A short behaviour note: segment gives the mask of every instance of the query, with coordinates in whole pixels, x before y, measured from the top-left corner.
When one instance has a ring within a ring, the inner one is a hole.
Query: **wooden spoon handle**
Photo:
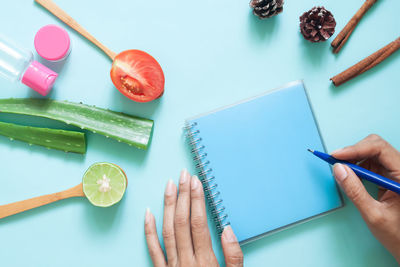
[[[83,191],[82,184],[76,186],[61,192],[45,195],[25,200],[5,205],[0,205],[0,219],[28,210],[48,204],[60,200],[73,197],[83,197],[85,196]]]
[[[105,54],[113,60],[115,59],[116,53],[112,51],[102,44],[81,26],[71,17],[64,11],[60,8],[51,0],[34,0],[41,5],[51,13],[57,17],[62,21],[68,25],[79,33],[102,50]]]

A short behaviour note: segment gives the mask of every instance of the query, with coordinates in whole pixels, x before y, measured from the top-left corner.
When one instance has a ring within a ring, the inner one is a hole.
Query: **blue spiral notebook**
[[[343,199],[332,175],[330,166],[308,152],[307,148],[326,151],[305,89],[302,81],[296,81],[278,89],[273,90],[261,95],[187,120],[186,125],[187,134],[198,172],[206,193],[207,201],[215,222],[217,230],[220,235],[225,225],[231,225],[241,245],[270,234],[327,213],[343,206]]]

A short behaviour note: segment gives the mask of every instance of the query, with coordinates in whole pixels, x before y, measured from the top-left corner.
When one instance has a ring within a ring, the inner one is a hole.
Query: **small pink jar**
[[[34,45],[37,52],[41,57],[47,60],[52,62],[56,62],[65,60],[68,56],[71,50],[70,43],[70,39],[67,31],[60,27],[56,25],[46,25],[39,30],[36,34],[34,40]]]

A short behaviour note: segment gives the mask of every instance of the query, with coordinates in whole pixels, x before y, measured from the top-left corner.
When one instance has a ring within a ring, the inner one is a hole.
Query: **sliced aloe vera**
[[[11,123],[0,122],[0,135],[8,137],[12,140],[18,140],[26,142],[32,144],[43,146],[49,148],[60,150],[67,152],[71,152],[83,154],[86,152],[86,148],[85,137],[84,133],[73,131],[69,131],[52,129],[35,127],[25,126],[18,125]]]
[[[133,116],[79,103],[73,103],[65,101],[59,101],[47,99],[41,99],[27,98],[25,99],[0,99],[0,112],[38,116],[60,121],[100,134],[137,147],[141,149],[147,149],[149,143],[153,125],[153,120],[146,119]]]

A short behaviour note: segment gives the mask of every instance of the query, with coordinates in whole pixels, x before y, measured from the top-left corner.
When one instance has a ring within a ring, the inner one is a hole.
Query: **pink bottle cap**
[[[36,34],[34,40],[34,45],[37,52],[40,56],[47,60],[52,61],[58,61],[64,59],[69,54],[70,48],[70,39],[68,33],[62,28],[58,26],[54,25],[46,25],[39,30]]]
[[[34,60],[29,66],[25,72],[22,78],[22,83],[33,89],[39,93],[44,96],[48,94],[52,87],[58,75],[58,74],[45,66]]]

